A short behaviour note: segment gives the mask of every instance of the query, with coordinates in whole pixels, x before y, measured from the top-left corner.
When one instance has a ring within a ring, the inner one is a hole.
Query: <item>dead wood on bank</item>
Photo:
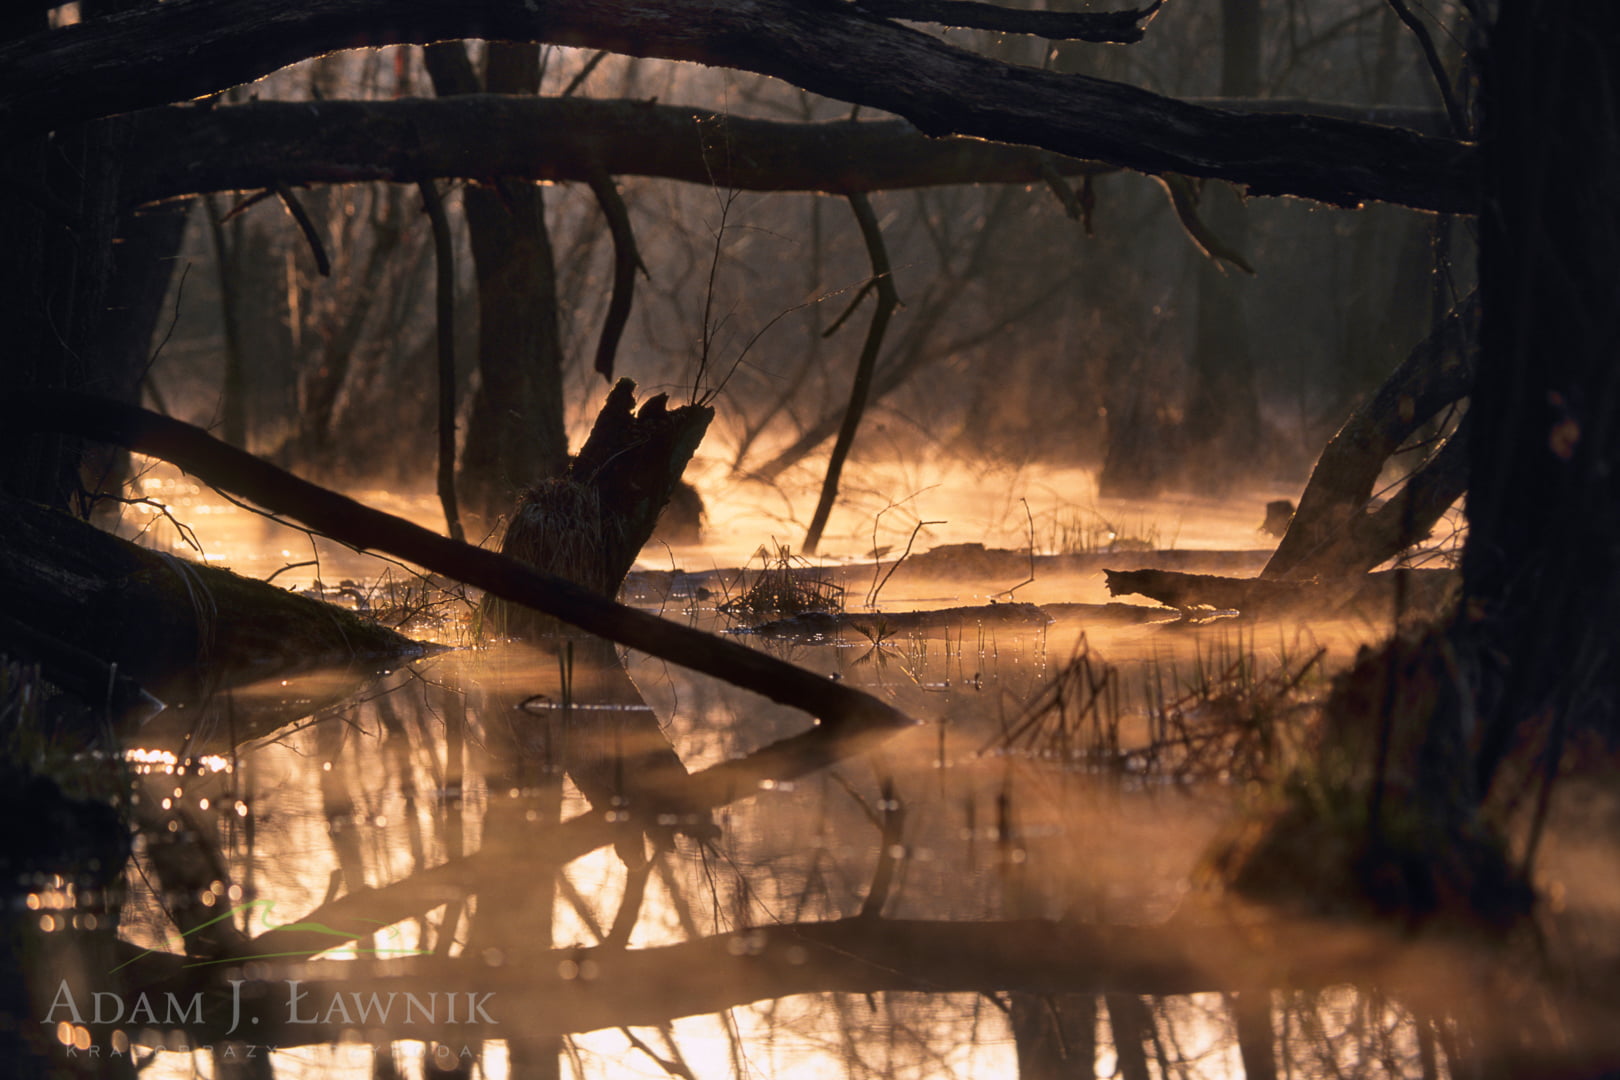
[[[21,500],[0,497],[0,596],[5,596],[5,618],[0,624],[0,652],[41,663],[48,679],[96,706],[106,703],[109,688],[131,703],[134,689],[117,680],[129,680],[169,704],[197,700],[215,690],[320,667],[393,662],[423,656],[424,646],[341,608],[300,596],[269,584],[135,545],[62,513]]]
[[[1002,604],[974,605],[913,612],[810,612],[734,631],[771,638],[805,639],[836,636],[848,629],[875,641],[883,640],[896,635],[918,636],[957,633],[973,628],[1039,630],[1050,624],[1052,618],[1042,607],[1028,603],[1006,603]]]
[[[1269,924],[1251,934],[1229,925],[1094,926],[1044,919],[990,921],[855,918],[750,927],[671,945],[626,950],[607,947],[535,950],[531,962],[491,967],[479,958],[303,962],[304,1017],[322,1013],[334,996],[400,994],[400,1015],[383,1029],[398,1037],[421,1037],[423,1025],[402,1025],[404,993],[480,994],[492,1022],[477,1029],[484,1038],[543,1032],[564,1034],[625,1025],[651,1025],[798,994],[903,992],[944,993],[998,992],[1175,995],[1253,988],[1308,989],[1343,984],[1375,986],[1426,1003],[1437,1001],[1459,952],[1436,944],[1395,946],[1384,931],[1347,925]],[[235,1038],[287,1046],[334,1041],[344,1034],[338,1021],[286,1024],[284,984],[268,980],[256,991],[280,994],[274,1005],[244,1010]],[[198,983],[198,973],[177,971],[175,958],[153,954],[142,960],[141,981],[151,992],[189,993]],[[191,1031],[196,1036],[222,1037],[228,1009]]]

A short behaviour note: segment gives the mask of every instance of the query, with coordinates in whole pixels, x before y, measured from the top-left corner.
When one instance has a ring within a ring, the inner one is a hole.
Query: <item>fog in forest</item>
[[[1394,1077],[1600,1076],[1620,1055],[1610,1024],[1620,946],[1609,659],[1597,644],[1531,646],[1489,627],[1542,625],[1535,576],[1498,588],[1471,501],[1484,471],[1482,397],[1494,312],[1477,183],[1466,210],[1428,155],[1475,150],[1488,3],[1180,1],[1135,12],[1108,44],[984,26],[942,27],[923,3],[812,4],[791,18],[853,20],[994,61],[1009,85],[1035,75],[1087,77],[1251,116],[1322,116],[1389,152],[1328,182],[1262,147],[1192,172],[979,137],[803,89],[768,63],[680,63],[626,29],[623,49],[470,40],[331,51],[191,101],[170,87],[133,120],[99,323],[79,380],[25,379],[117,401],[71,465],[72,500],[7,479],[0,696],[13,841],[1,856],[12,914],[1,1032],[29,1076],[272,1077]],[[1602,461],[1600,411],[1571,391],[1525,439],[1560,462]],[[1486,522],[1548,484],[1502,464]],[[42,43],[107,16],[89,3],[51,9]],[[1032,4],[1034,17],[1104,12],[1099,4]],[[960,109],[992,109],[964,82]]]

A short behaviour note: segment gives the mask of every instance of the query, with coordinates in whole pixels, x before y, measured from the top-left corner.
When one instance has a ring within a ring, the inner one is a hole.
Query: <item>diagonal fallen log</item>
[[[1324,448],[1285,534],[1261,576],[1273,580],[1302,580],[1313,576],[1346,575],[1370,569],[1425,537],[1447,508],[1461,495],[1466,482],[1466,444],[1459,429],[1393,501],[1375,514],[1367,511],[1379,477],[1389,458],[1424,425],[1470,392],[1476,367],[1479,297],[1472,295],[1444,318],[1426,340],[1417,345],[1367,402],[1358,408]]]
[[[540,572],[515,559],[450,539],[309,482],[226,443],[189,424],[143,409],[71,392],[37,391],[12,394],[0,407],[0,429],[9,433],[58,432],[110,443],[169,461],[208,483],[230,491],[358,549],[380,551],[553,616],[593,634],[730,683],[807,712],[831,728],[897,729],[914,723],[906,714],[867,694],[741,645],[616,603],[564,579]]]

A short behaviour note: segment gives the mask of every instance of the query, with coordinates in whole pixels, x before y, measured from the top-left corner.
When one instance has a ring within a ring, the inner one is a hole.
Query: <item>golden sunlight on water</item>
[[[689,774],[749,767],[763,747],[807,730],[803,713],[638,654],[593,645],[494,645],[439,654],[379,679],[351,671],[275,678],[160,714],[135,753],[143,837],[122,935],[140,948],[185,951],[177,926],[222,936],[242,962],[229,970],[260,995],[241,1006],[242,1039],[274,1051],[280,1077],[373,1077],[384,1054],[413,1074],[423,1061],[477,1061],[481,1076],[529,1075],[538,1061],[586,1077],[867,1075],[993,1077],[1014,1075],[1040,1016],[1065,1014],[1065,1038],[1105,1076],[1143,1053],[1122,1031],[1155,1032],[1161,1063],[1190,1078],[1239,1072],[1227,990],[1242,984],[1243,931],[1200,914],[1201,869],[1246,792],[1231,770],[1277,779],[1300,748],[1268,729],[1320,693],[1330,662],[1382,631],[1377,623],[1099,626],[1063,619],[902,633],[856,624],[827,639],[744,639],[810,670],[864,689],[920,722],[867,754],[782,760],[709,809],[669,801]],[[892,565],[921,521],[913,552],[954,544],[1128,556],[1149,548],[1232,553],[1252,574],[1271,541],[1257,530],[1267,496],[1101,503],[1084,472],[895,468],[853,482],[824,547],[828,572],[879,551]],[[156,468],[126,521],[148,541],[292,587],[371,587],[380,563],[274,523]],[[699,572],[749,563],[764,542],[796,543],[813,486],[793,498],[697,469],[710,508],[705,547],[643,553],[646,567]],[[1300,1031],[1331,1032],[1342,1049],[1374,1008],[1386,1052],[1416,1063],[1413,1012],[1323,985],[1304,998],[1275,996],[1276,1016],[1295,1018],[1295,1076],[1333,1075],[1326,1057]],[[1028,582],[947,570],[883,586],[884,612],[1006,601],[1102,603],[1100,574],[1043,574]],[[361,501],[436,528],[437,504],[426,496],[355,492]],[[1197,725],[1266,692],[1276,715],[1205,737]],[[207,1055],[167,1051],[145,1075],[189,1077]],[[713,597],[664,614],[719,629]],[[652,822],[653,852],[613,823],[635,812]],[[413,998],[428,1031],[374,1010]],[[1023,992],[973,992],[1006,970]],[[1042,936],[1069,924],[1087,929],[1057,948]],[[1136,969],[1119,948],[1168,957]],[[877,587],[850,582],[851,610]],[[1140,971],[1116,993],[1112,971]]]

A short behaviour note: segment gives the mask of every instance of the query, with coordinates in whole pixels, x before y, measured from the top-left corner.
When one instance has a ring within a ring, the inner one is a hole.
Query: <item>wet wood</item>
[[[1456,584],[1455,574],[1445,570],[1400,570],[1328,580],[1280,581],[1146,569],[1126,571],[1104,570],[1111,595],[1141,594],[1182,612],[1237,611],[1253,616],[1289,613],[1332,615],[1356,612],[1382,618],[1398,613],[1435,612],[1445,604]]]

